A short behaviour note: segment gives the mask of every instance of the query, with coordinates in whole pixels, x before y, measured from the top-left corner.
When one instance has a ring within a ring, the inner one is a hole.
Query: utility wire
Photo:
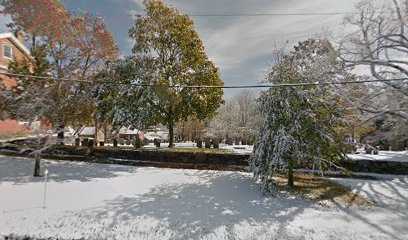
[[[220,14],[188,14],[189,16],[202,17],[224,17],[245,16],[254,17],[269,16],[317,16],[338,15],[345,15],[352,14],[352,12],[322,12],[306,13],[302,13],[298,12],[300,13],[240,13]]]
[[[346,11],[342,12],[292,12],[280,13],[274,12],[276,13],[270,12],[272,13],[264,12],[266,13],[253,12],[241,13],[238,12],[234,13],[190,13],[192,14],[185,13],[185,14],[186,15],[196,17],[234,17],[245,16],[252,17],[275,16],[319,16],[342,15],[349,15],[354,14],[356,13],[351,11],[349,12]],[[107,16],[132,16],[139,15],[143,16],[144,12],[136,12],[133,14],[111,14]],[[394,11],[380,11],[376,12],[374,11],[372,12],[365,12],[368,13],[397,13]],[[4,13],[0,13],[0,15],[7,15]],[[179,14],[184,14],[183,12]]]
[[[242,16],[249,17],[254,17],[275,16],[320,16],[341,15],[348,15],[355,14],[355,12],[294,12],[290,13],[291,12],[287,13],[207,13],[199,14],[201,13],[191,14],[186,14],[186,15],[194,17],[238,17]],[[380,13],[378,14],[387,13],[395,13],[395,11],[381,11],[377,12],[370,12],[373,13]],[[143,16],[145,14],[136,12],[135,14],[127,14],[128,16],[132,16],[139,15]]]
[[[334,82],[326,82],[304,83],[279,83],[275,84],[255,85],[228,85],[224,86],[208,85],[168,85],[146,84],[128,83],[124,83],[109,81],[102,81],[94,80],[96,81],[87,80],[59,78],[42,76],[27,75],[23,74],[9,73],[0,73],[0,75],[4,75],[8,76],[17,77],[32,78],[33,80],[42,81],[49,80],[53,81],[66,82],[81,82],[91,84],[101,84],[124,85],[129,85],[139,87],[156,87],[179,88],[204,89],[239,89],[262,88],[287,87],[299,87],[314,86],[335,85],[358,84],[368,83],[389,82],[399,82],[408,81],[408,78],[396,78],[380,80],[379,79],[371,80],[348,81]]]

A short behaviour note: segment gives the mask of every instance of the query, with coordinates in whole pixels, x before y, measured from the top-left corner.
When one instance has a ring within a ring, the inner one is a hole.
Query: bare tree
[[[258,132],[258,125],[260,121],[260,116],[258,112],[257,96],[256,92],[248,90],[243,90],[237,95],[233,98],[233,102],[235,102],[237,110],[236,117],[237,117],[236,122],[237,126],[238,134],[241,139],[246,140],[249,138],[254,138]]]
[[[57,143],[57,138],[49,134],[49,132],[45,129],[41,129],[41,127],[36,130],[36,137],[32,139],[29,143],[34,148],[31,154],[30,155],[34,157],[34,172],[33,176],[35,177],[39,177],[41,176],[40,167],[41,156],[46,150],[50,149],[53,145]]]
[[[210,121],[209,126],[206,130],[207,135],[215,136],[222,139],[229,137],[236,138],[240,140],[254,140],[258,132],[258,124],[260,121],[260,116],[258,112],[257,94],[253,91],[247,90],[243,90],[232,98],[225,101],[225,104],[218,109],[216,117]]]
[[[339,51],[341,59],[345,62],[346,67],[357,69],[361,72],[367,72],[370,74],[365,77],[381,80],[387,80],[396,78],[400,78],[404,79],[408,77],[408,36],[405,29],[408,27],[408,0],[392,0],[386,1],[380,4],[374,1],[365,0],[356,5],[356,13],[350,16],[345,19],[346,26],[356,30],[345,36],[341,43]],[[401,118],[408,122],[408,80],[402,81],[388,81],[381,84],[374,85],[370,87],[364,97],[355,102],[357,108],[362,111],[376,115],[390,114]],[[391,101],[390,94],[397,99],[396,101]]]

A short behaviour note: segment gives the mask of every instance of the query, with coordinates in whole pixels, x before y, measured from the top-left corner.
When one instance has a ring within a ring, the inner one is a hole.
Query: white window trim
[[[2,48],[3,52],[3,57],[7,59],[13,60],[13,48],[10,44],[6,43],[3,43],[3,47],[2,45],[3,49]],[[9,46],[10,47],[10,51],[11,57],[7,57],[5,54],[5,46]]]

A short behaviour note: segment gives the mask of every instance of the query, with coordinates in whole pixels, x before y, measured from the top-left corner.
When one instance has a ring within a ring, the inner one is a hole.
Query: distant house
[[[100,141],[104,141],[104,135],[103,131],[99,129],[98,132],[97,137],[96,134],[95,127],[87,127],[85,126],[80,129],[77,134],[80,139],[82,140],[86,138],[89,139],[95,139],[96,136],[97,138],[97,140]]]
[[[128,128],[122,127],[119,131],[119,137],[128,140],[133,139],[138,135],[141,140],[144,140],[144,132],[137,129],[131,130]]]
[[[146,130],[144,136],[146,138],[150,140],[148,141],[153,141],[154,139],[163,140],[161,141],[166,141],[168,138],[168,131],[160,128],[155,128],[157,127],[150,129]]]
[[[14,33],[0,33],[0,73],[4,73],[8,72],[8,67],[10,62],[14,61],[19,62],[25,62],[30,63],[30,70],[32,70],[32,63],[34,63],[34,60],[30,53],[29,49],[25,45],[24,36],[19,32]],[[13,119],[8,119],[4,121],[0,121],[0,134],[22,132],[27,131],[31,128],[28,125]],[[0,84],[7,89],[17,86],[17,82],[15,77],[8,76],[4,75],[0,75]]]
[[[119,138],[124,138],[122,139],[129,140],[133,139],[138,135],[140,136],[139,137],[142,141],[144,139],[144,135],[143,131],[137,130],[138,129],[132,130],[129,129],[124,127],[119,130]],[[81,140],[85,138],[91,139],[95,139],[95,127],[83,127],[78,131],[77,135]],[[100,128],[97,135],[98,141],[104,141],[104,133]]]

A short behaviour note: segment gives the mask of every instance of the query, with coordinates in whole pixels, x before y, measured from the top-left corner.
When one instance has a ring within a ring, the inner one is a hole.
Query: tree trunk
[[[294,187],[294,178],[293,174],[294,174],[293,168],[293,164],[292,160],[289,160],[288,165],[288,186],[290,187]]]
[[[32,44],[31,42],[32,46],[33,51],[36,47],[36,35],[34,34],[32,34],[32,39],[31,37]]]
[[[59,144],[63,145],[64,143],[64,135],[65,125],[61,125],[63,124],[59,125],[57,129],[58,143]]]
[[[174,120],[173,122],[172,118],[169,118],[168,124],[169,132],[169,146],[167,147],[171,148],[174,147]]]
[[[106,144],[107,140],[107,124],[105,121],[104,126],[104,141]]]
[[[98,124],[96,120],[95,121],[95,136],[94,134],[95,141],[95,145],[98,146]]]
[[[32,176],[36,177],[40,177],[41,176],[40,173],[40,163],[41,157],[40,159],[40,154],[36,154],[35,157],[34,175]]]

